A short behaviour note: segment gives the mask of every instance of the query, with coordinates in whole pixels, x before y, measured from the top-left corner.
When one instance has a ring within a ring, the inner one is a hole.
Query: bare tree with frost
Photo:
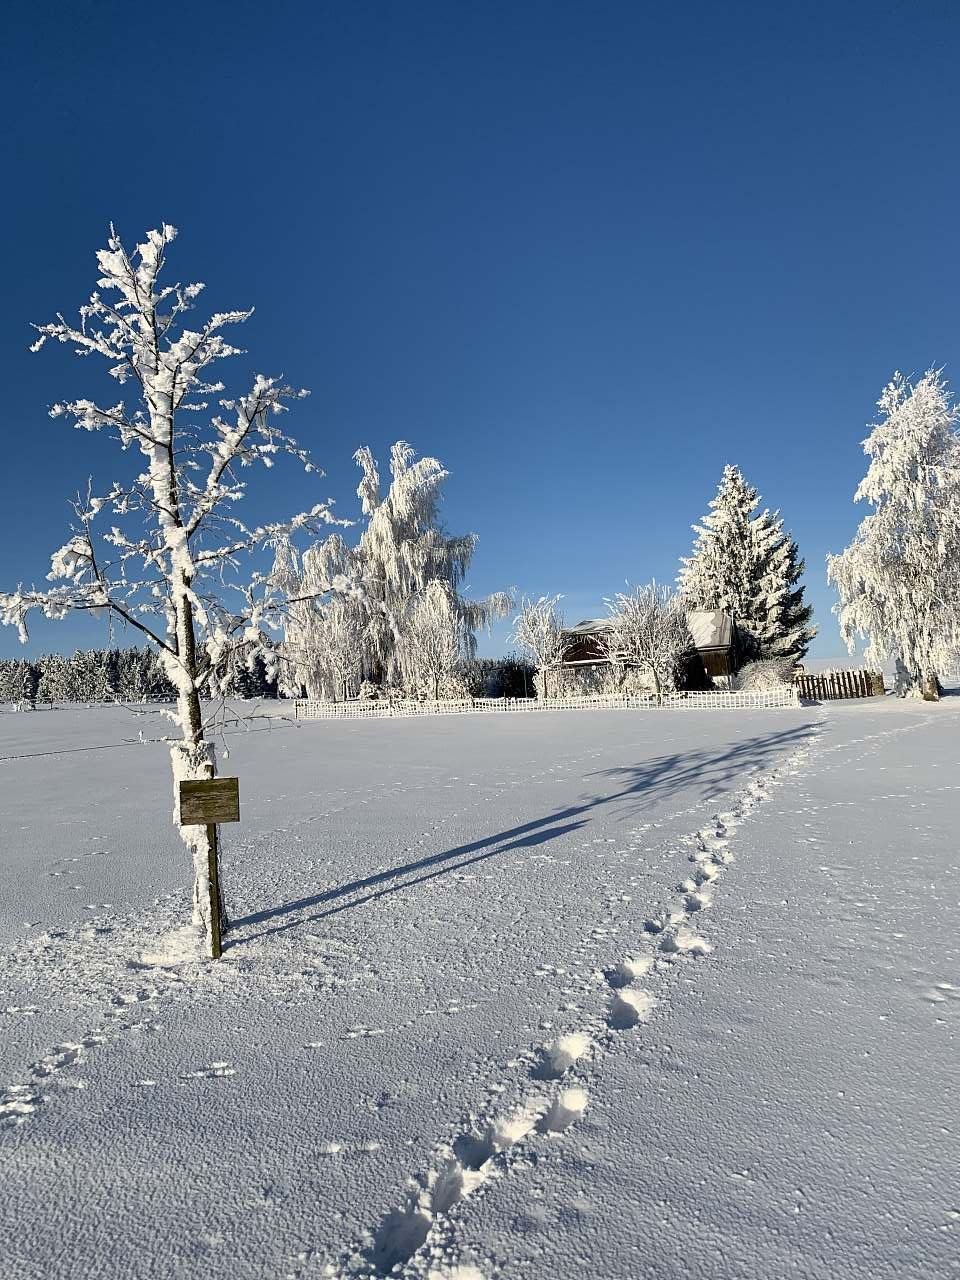
[[[550,597],[542,596],[535,600],[525,597],[521,600],[519,610],[514,619],[510,638],[524,656],[535,666],[540,677],[545,698],[549,696],[547,671],[561,664],[572,643],[564,630],[564,617],[559,605],[561,595]]]
[[[258,464],[269,468],[282,453],[312,472],[316,470],[303,450],[275,424],[286,403],[308,394],[258,373],[249,392],[229,399],[210,368],[241,350],[224,339],[223,330],[248,319],[252,310],[217,313],[194,329],[186,323],[203,284],[161,284],[167,249],[177,231],[164,223],[129,254],[112,227],[107,246],[96,254],[101,276],[76,325],[58,315],[55,322],[39,326],[35,352],[51,339],[72,346],[78,355],[103,357],[115,382],[132,388],[133,396],[102,405],[86,398],[54,405],[50,412],[83,430],[107,433],[119,447],[118,470],[130,472],[124,454],[139,450],[143,469],[95,493],[92,487],[73,504],[76,520],[70,538],[52,555],[49,590],[23,589],[0,595],[0,616],[26,639],[26,620],[31,609],[57,619],[73,611],[106,612],[144,635],[154,647],[176,694],[175,720],[180,737],[171,744],[173,780],[213,778],[217,765],[201,698],[217,693],[217,671],[233,645],[257,646],[270,626],[278,626],[285,604],[272,577],[253,571],[241,576],[241,558],[296,533],[313,534],[334,519],[323,501],[285,521],[249,527],[234,512],[247,487],[239,471]],[[206,827],[181,828],[194,863],[194,923],[205,936],[211,932]],[[348,591],[348,582],[325,582],[323,590]]]
[[[896,658],[899,678],[909,692],[938,697],[940,676],[956,674],[960,663],[960,416],[940,370],[929,369],[915,385],[898,372],[878,399],[879,417],[862,447],[871,461],[854,499],[867,501],[875,508],[861,523],[853,541],[841,554],[828,556],[828,578],[838,587],[840,631],[852,653],[858,638],[867,640],[866,660],[877,663]]]
[[[604,639],[610,659],[617,664],[637,668],[650,676],[658,700],[662,700],[663,693],[674,687],[679,667],[693,647],[687,621],[685,604],[682,598],[668,587],[653,582],[637,588],[632,594],[620,593],[605,602],[609,612],[609,625]]]

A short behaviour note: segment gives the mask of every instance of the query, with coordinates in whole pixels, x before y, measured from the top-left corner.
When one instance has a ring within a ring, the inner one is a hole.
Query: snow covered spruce
[[[744,656],[760,659],[801,659],[817,631],[811,626],[812,608],[804,602],[804,589],[800,582],[805,566],[795,541],[785,531],[780,513],[765,509],[757,515],[760,496],[736,466],[725,466],[716,495],[709,504],[710,510],[694,528],[697,536],[691,556],[682,558],[677,588],[689,609],[722,610],[735,619]]]
[[[26,620],[31,609],[59,619],[74,611],[105,611],[148,637],[176,694],[175,721],[180,737],[170,743],[174,781],[215,777],[216,761],[200,697],[218,695],[218,674],[231,654],[240,649],[276,661],[269,631],[278,629],[287,604],[271,575],[241,570],[241,557],[333,522],[329,502],[320,502],[284,521],[249,527],[234,513],[247,488],[238,470],[260,464],[268,469],[282,453],[312,472],[316,470],[305,451],[275,425],[276,415],[308,393],[258,373],[246,395],[224,398],[225,385],[207,372],[214,364],[241,352],[222,336],[223,329],[248,320],[252,310],[216,313],[195,329],[185,323],[204,285],[159,282],[176,229],[165,223],[129,253],[112,227],[106,248],[97,253],[100,277],[75,326],[62,318],[38,327],[37,351],[50,339],[72,346],[78,355],[103,357],[115,382],[133,387],[133,397],[102,405],[86,398],[53,405],[50,413],[90,432],[106,432],[118,446],[117,470],[128,474],[97,494],[92,487],[73,504],[76,520],[70,538],[52,555],[49,590],[18,590],[0,595],[0,616],[26,639]],[[194,923],[204,936],[211,932],[206,827],[181,828],[194,864]],[[310,594],[351,598],[360,590],[344,572],[328,580],[311,579]],[[133,475],[125,456],[132,447],[140,451],[144,469]]]
[[[960,668],[960,416],[939,370],[931,369],[914,385],[898,372],[885,388],[878,402],[880,417],[862,446],[871,461],[854,499],[870,503],[875,510],[863,520],[852,543],[841,554],[828,557],[828,577],[836,585],[840,600],[837,611],[842,634],[852,653],[858,639],[867,641],[866,660],[879,664],[893,658],[897,664],[899,692],[938,698],[941,676],[956,676]]]

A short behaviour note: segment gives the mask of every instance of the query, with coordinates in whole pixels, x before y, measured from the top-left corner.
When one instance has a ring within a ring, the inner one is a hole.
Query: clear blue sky
[[[340,3],[11,3],[0,54],[3,281],[0,364],[5,392],[0,500],[0,585],[41,580],[69,521],[64,499],[90,474],[111,478],[110,447],[45,416],[53,400],[116,387],[58,345],[31,356],[28,323],[75,311],[95,282],[93,255],[111,218],[128,241],[163,220],[181,228],[171,261],[179,278],[206,280],[208,308],[258,307],[243,336],[251,358],[235,366],[283,374],[314,391],[287,421],[328,473],[320,482],[289,469],[264,489],[249,513],[279,516],[320,494],[355,514],[353,450],[405,438],[451,468],[445,511],[449,528],[481,535],[470,586],[565,594],[568,618],[592,615],[625,580],[671,579],[726,462],[735,462],[785,518],[805,553],[822,657],[841,653],[823,557],[847,543],[862,513],[850,501],[864,465],[859,445],[879,391],[894,369],[957,368],[959,12],[945,4]],[[106,642],[105,623],[37,623],[29,652]],[[20,653],[13,631],[2,631],[0,654]]]

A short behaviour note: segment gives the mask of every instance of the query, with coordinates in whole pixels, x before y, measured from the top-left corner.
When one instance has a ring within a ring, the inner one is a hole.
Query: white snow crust
[[[960,699],[931,705],[890,700],[832,707],[683,717],[600,712],[296,725],[282,717],[227,729],[231,763],[241,778],[241,825],[223,828],[223,883],[232,926],[221,963],[199,959],[190,920],[190,869],[171,819],[160,745],[119,709],[0,714],[0,1129],[2,1274],[5,1280],[338,1277],[456,1280],[684,1277],[950,1277],[960,1242],[956,1098],[960,999],[956,830],[960,807]]]

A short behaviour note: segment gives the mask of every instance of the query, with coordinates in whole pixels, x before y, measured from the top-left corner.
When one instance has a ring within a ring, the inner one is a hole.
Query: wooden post
[[[208,824],[206,828],[208,840],[208,874],[210,899],[211,943],[211,958],[217,959],[221,957],[222,951],[221,928],[221,905],[219,881],[217,824]]]
[[[208,840],[208,877],[210,920],[210,956],[218,960],[222,954],[221,919],[221,898],[219,878],[217,824],[223,822],[240,822],[239,785],[237,777],[185,780],[179,783],[179,821],[181,826],[205,826]]]

